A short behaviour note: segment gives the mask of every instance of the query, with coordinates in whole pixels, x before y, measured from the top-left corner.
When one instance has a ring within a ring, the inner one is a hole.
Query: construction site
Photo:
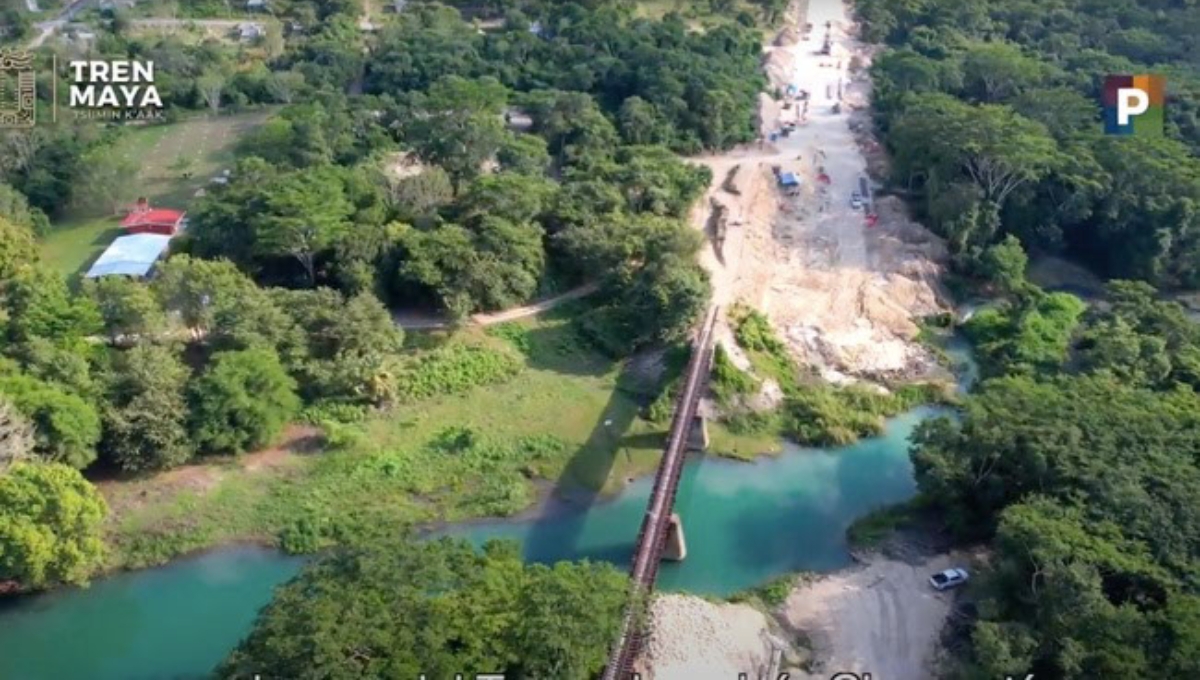
[[[885,156],[870,132],[868,69],[872,52],[855,39],[841,2],[820,2],[809,8],[807,26],[787,28],[764,52],[764,66],[773,90],[760,96],[761,141],[719,155],[694,159],[713,170],[714,183],[693,214],[693,223],[707,234],[711,245],[701,257],[713,280],[715,302],[726,309],[741,302],[766,314],[802,364],[814,367],[831,383],[860,379],[882,381],[919,378],[936,366],[931,354],[915,340],[920,318],[949,309],[938,282],[947,251],[939,239],[911,220],[899,198],[874,195],[886,166]],[[737,355],[726,326],[717,334],[727,351]]]
[[[934,355],[917,340],[921,318],[951,309],[939,280],[948,254],[942,241],[911,219],[899,198],[877,194],[887,170],[887,157],[871,133],[869,68],[874,49],[860,43],[847,5],[839,0],[814,0],[795,9],[795,21],[764,49],[763,65],[772,90],[760,96],[760,141],[722,154],[692,159],[712,170],[713,182],[691,219],[708,237],[701,261],[712,277],[715,304],[725,311],[739,304],[764,312],[798,361],[832,383],[868,382],[880,385],[924,378],[938,369]],[[637,667],[644,678],[776,677],[781,671],[800,678],[828,677],[831,672],[868,672],[895,680],[918,680],[933,676],[938,634],[951,610],[949,600],[923,586],[925,572],[951,562],[949,555],[905,561],[863,555],[860,566],[797,583],[784,603],[767,613],[743,604],[716,604],[683,594],[658,596],[651,607],[649,636]],[[740,368],[750,368],[737,346],[727,318],[720,318],[713,335]]]

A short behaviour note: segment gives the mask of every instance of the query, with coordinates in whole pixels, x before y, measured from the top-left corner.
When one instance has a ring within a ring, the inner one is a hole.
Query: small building
[[[186,212],[169,209],[152,209],[145,199],[140,199],[137,204],[125,217],[121,223],[122,229],[128,234],[150,233],[173,236],[183,229],[186,224]]]
[[[119,275],[140,278],[147,277],[155,265],[168,250],[171,236],[151,233],[140,233],[120,237],[114,240],[89,269],[85,275],[88,279],[114,275]]]
[[[266,30],[263,24],[256,22],[243,22],[237,25],[237,33],[240,40],[248,42],[266,36]]]
[[[397,14],[403,13],[408,5],[409,0],[394,0],[384,6],[385,10],[389,10]]]
[[[247,10],[252,11],[265,11],[268,5],[267,0],[247,0],[245,5]]]

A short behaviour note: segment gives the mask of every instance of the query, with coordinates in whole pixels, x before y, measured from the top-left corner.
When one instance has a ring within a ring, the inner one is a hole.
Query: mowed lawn
[[[112,152],[134,162],[138,170],[129,204],[141,196],[147,197],[153,206],[186,210],[194,199],[194,194],[223,169],[232,166],[234,146],[242,134],[266,120],[271,111],[264,110],[228,116],[202,116],[171,124],[129,128],[115,144]],[[51,266],[67,275],[81,274],[119,233],[119,217],[68,213],[66,217],[56,222],[43,239],[43,256]],[[192,159],[189,178],[170,168],[181,156]]]
[[[230,458],[215,458],[154,476],[100,483],[111,509],[108,528],[112,567],[137,567],[158,563],[187,552],[236,541],[283,542],[296,527],[328,527],[334,540],[360,540],[373,529],[394,535],[408,527],[488,515],[479,493],[492,478],[524,477],[524,491],[505,502],[506,512],[517,512],[537,502],[538,490],[566,493],[616,491],[631,477],[655,470],[667,428],[638,418],[639,409],[652,395],[629,391],[625,365],[597,354],[579,339],[565,313],[513,323],[523,336],[525,365],[519,374],[500,384],[477,387],[458,395],[427,399],[374,414],[363,425],[351,426],[358,436],[338,435],[341,447],[314,444],[308,427],[309,443]],[[496,443],[548,438],[562,445],[544,457],[499,460],[488,474],[466,472],[455,464],[453,451],[433,458],[417,453],[449,428],[469,430]],[[511,342],[491,332],[470,329],[457,332],[457,341],[488,344]],[[426,480],[421,491],[413,492],[412,479]],[[415,344],[426,344],[413,333]]]

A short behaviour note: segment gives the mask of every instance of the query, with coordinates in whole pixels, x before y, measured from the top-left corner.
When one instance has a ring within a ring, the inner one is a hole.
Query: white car
[[[962,568],[951,568],[935,574],[930,577],[929,581],[931,585],[935,590],[942,591],[950,589],[965,583],[969,578],[968,572]]]
[[[857,210],[862,208],[863,206],[862,198],[858,192],[854,192],[851,196],[850,201],[850,205],[853,209]]]

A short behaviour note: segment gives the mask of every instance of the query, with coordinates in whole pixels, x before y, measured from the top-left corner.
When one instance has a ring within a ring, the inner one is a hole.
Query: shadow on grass
[[[623,444],[638,415],[640,405],[634,396],[622,390],[619,378],[587,441],[576,452],[552,486],[550,508],[533,522],[525,546],[526,559],[545,562],[555,559],[584,559],[603,560],[626,566],[631,556],[638,529],[636,523],[628,527],[627,540],[583,549],[580,542],[591,509],[604,500],[603,489],[621,457],[631,455]]]

